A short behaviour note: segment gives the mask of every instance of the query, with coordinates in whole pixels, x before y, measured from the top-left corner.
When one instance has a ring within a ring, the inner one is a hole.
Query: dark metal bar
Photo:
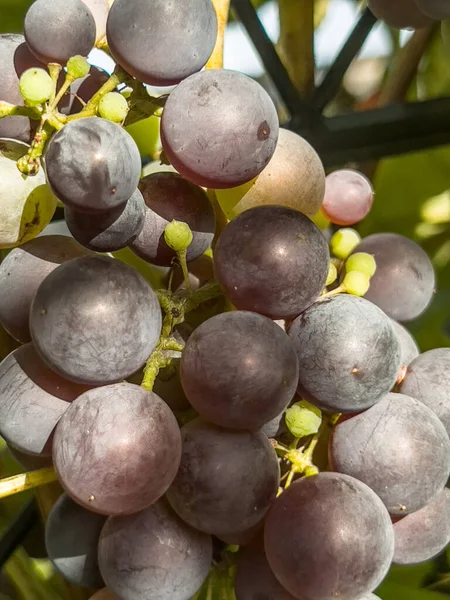
[[[321,113],[327,105],[336,95],[339,90],[342,80],[348,68],[360,50],[377,20],[368,7],[363,12],[359,20],[322,81],[313,94],[312,99],[312,105]]]
[[[450,144],[450,98],[439,98],[422,102],[393,105],[368,111],[352,113],[325,119],[325,127],[322,131],[300,128],[293,122],[287,126],[306,138],[317,150],[326,166],[339,166],[346,163],[380,159],[384,157],[402,154],[442,145]]]
[[[21,509],[10,524],[6,532],[0,540],[0,568],[8,559],[18,546],[22,544],[27,535],[39,518],[39,510],[35,499],[32,499]]]
[[[275,85],[282,100],[292,117],[299,121],[315,119],[319,121],[319,117],[309,104],[305,100],[300,97],[263,26],[250,0],[232,0],[232,5],[235,12],[246,29],[252,41],[262,60],[266,70]]]

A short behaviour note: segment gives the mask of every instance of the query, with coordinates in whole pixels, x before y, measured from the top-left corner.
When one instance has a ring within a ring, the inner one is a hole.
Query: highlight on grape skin
[[[140,175],[141,163],[139,152],[133,139],[119,126],[105,119],[93,117],[86,117],[69,123],[52,138],[46,153],[47,177],[50,185],[58,199],[70,208],[89,213],[100,212],[118,207],[129,199],[137,187]]]

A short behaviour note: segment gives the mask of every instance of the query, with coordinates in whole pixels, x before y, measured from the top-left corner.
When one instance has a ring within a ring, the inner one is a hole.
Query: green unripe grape
[[[127,126],[125,129],[133,138],[137,145],[140,153],[142,157],[148,157],[152,158],[156,155],[157,151],[160,147],[160,119],[154,116],[152,116]]]
[[[323,230],[327,228],[330,224],[330,222],[320,209],[312,219],[313,221],[319,229]]]
[[[362,272],[358,271],[349,271],[345,276],[343,282],[343,286],[345,287],[345,291],[349,294],[361,297],[366,294],[370,286],[370,276]]]
[[[326,282],[326,286],[328,286],[335,282],[337,278],[337,270],[335,265],[331,262],[330,262],[328,274]]]
[[[40,68],[30,68],[25,71],[20,78],[19,83],[20,92],[27,104],[31,106],[35,106],[46,102],[52,96],[54,84],[48,72]]]
[[[370,277],[374,275],[376,271],[376,265],[375,258],[371,255],[367,253],[360,252],[351,255],[347,260],[345,264],[345,268],[347,273],[354,271],[360,272],[365,274]]]
[[[87,76],[90,70],[90,66],[87,60],[83,56],[77,55],[70,58],[67,63],[67,74],[76,79],[82,78]]]
[[[290,432],[294,437],[299,438],[314,434],[318,432],[322,421],[322,415],[321,410],[308,402],[303,400],[292,405],[286,412],[285,418],[286,424]]]
[[[99,115],[103,118],[111,121],[117,123],[124,121],[129,110],[126,98],[121,94],[117,92],[106,93],[100,101],[98,109],[99,111]]]
[[[360,242],[361,238],[356,230],[349,228],[340,228],[332,237],[330,243],[331,252],[337,257],[344,260],[346,259]]]
[[[192,232],[189,226],[184,222],[174,220],[167,225],[164,231],[164,237],[168,246],[177,252],[182,252],[186,250],[192,242],[193,236]]]

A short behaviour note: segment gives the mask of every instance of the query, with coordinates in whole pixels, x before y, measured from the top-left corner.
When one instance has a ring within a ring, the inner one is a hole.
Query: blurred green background
[[[373,165],[351,165],[361,168],[372,176],[376,194],[373,210],[359,228],[362,235],[383,231],[397,232],[406,235],[421,244],[433,261],[437,274],[437,288],[433,302],[425,314],[408,326],[414,335],[422,351],[437,347],[450,346],[450,146],[382,160]],[[36,526],[25,542],[10,558],[0,571],[0,600],[58,600],[87,598],[86,594],[66,587],[45,558],[41,526]],[[398,61],[400,43],[398,31],[388,30],[391,41],[390,55],[355,60],[345,78],[339,95],[327,111],[334,114],[345,111],[377,106],[380,95]],[[437,600],[450,597],[450,550],[432,562],[415,567],[394,567],[377,593],[384,600]],[[420,60],[413,70],[405,92],[408,100],[413,101],[442,96],[450,95],[450,48],[446,47],[438,25],[422,45]],[[0,0],[0,32],[21,32],[24,15],[32,0]],[[0,541],[15,517],[32,496],[31,492],[0,501]],[[23,468],[16,462],[0,438],[0,477],[22,472]],[[316,0],[316,25],[324,18],[333,0]],[[0,330],[0,350],[4,354],[10,349],[8,340]],[[258,79],[271,91],[270,84],[264,76]],[[254,0],[254,5],[261,6],[265,0]],[[411,65],[406,58],[403,68],[408,69]],[[59,493],[55,487],[48,495]]]

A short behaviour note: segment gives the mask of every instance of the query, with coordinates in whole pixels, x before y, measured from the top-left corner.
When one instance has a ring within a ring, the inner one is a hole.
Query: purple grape
[[[420,12],[424,14],[432,19],[441,20],[446,20],[450,19],[450,6],[446,0],[414,0]]]
[[[42,361],[31,344],[27,344],[14,351],[0,363],[0,435],[12,446],[22,452],[35,455],[49,456],[51,452],[51,442],[53,432],[58,422],[73,400],[86,391],[87,387],[66,380],[49,369]]]
[[[26,42],[32,53],[45,64],[53,62],[65,65],[69,58],[76,55],[87,56],[94,46],[96,35],[96,28],[95,21],[91,12],[81,0],[35,0],[31,5],[26,14],[24,24],[24,31]]]
[[[233,311],[220,314],[207,320],[192,333],[184,349],[181,362],[181,379],[184,391],[191,404],[203,419],[226,428],[242,430],[255,430],[280,414],[294,397],[298,381],[298,367],[295,349],[287,335],[271,320],[255,313],[240,311]]]
[[[92,256],[73,260],[58,266],[41,284],[34,298],[30,313],[30,327],[33,340],[38,351],[51,368],[73,381],[94,385],[100,385],[120,381],[136,372],[146,361],[156,346],[161,330],[161,312],[156,295],[143,277],[131,267],[117,260],[106,257]]]
[[[128,72],[142,82],[158,86],[165,86],[175,84],[201,69],[206,63],[212,52],[216,41],[217,25],[215,10],[210,0],[179,0],[169,3],[165,0],[133,0],[131,7],[128,0],[116,0],[110,10],[107,22],[107,40],[114,59]]]
[[[419,349],[415,340],[409,331],[402,325],[394,320],[391,321],[400,344],[401,356],[401,367],[407,367],[420,353]],[[414,394],[405,394],[410,395],[414,397]]]
[[[24,468],[25,470],[30,471],[48,467],[51,467],[53,464],[51,456],[45,456],[41,454],[37,455],[33,455],[22,452],[18,450],[12,446],[8,446],[8,450],[16,462]],[[45,551],[44,556],[47,555]]]
[[[445,485],[450,473],[450,441],[443,425],[434,413],[422,403],[405,395],[389,393],[376,404],[364,412],[341,422],[335,427],[329,446],[330,462],[334,470],[352,476],[363,482],[376,492],[392,515],[397,516],[410,514],[424,507]]]
[[[264,519],[263,519],[255,525],[250,528],[243,531],[229,533],[215,537],[229,545],[246,546],[263,530],[264,526]]]
[[[433,296],[435,284],[435,276],[433,266],[429,258],[422,248],[413,241],[401,235],[390,233],[378,233],[364,238],[354,251],[372,254],[376,260],[377,269],[370,282],[370,288],[364,297],[379,307],[392,318],[398,321],[409,321],[419,316],[428,306]]]
[[[297,598],[304,600],[330,600],[335,597],[344,600],[354,600],[369,593],[379,585],[388,572],[394,552],[394,536],[389,514],[376,494],[364,484],[351,477],[335,473],[322,473],[317,476],[305,478],[296,482],[275,501],[268,514],[265,526],[265,551],[269,565],[281,585]]]
[[[204,71],[191,76],[176,87],[166,102],[161,122],[161,139],[164,151],[170,162],[182,176],[198,185],[219,189],[237,186],[249,181],[258,175],[269,162],[275,150],[278,137],[278,116],[272,100],[262,86],[242,73],[222,69]]]
[[[404,379],[400,387],[399,391],[403,394],[410,396],[423,403],[437,415],[444,425],[450,436],[450,348],[438,348],[426,352],[414,359],[409,365]]]
[[[181,221],[188,224],[193,234],[193,239],[187,250],[187,260],[191,261],[201,256],[212,243],[215,230],[215,213],[205,191],[201,188],[187,181],[175,173],[163,172],[147,176],[140,181],[139,188],[142,193],[146,205],[145,218],[145,223],[141,232],[130,245],[131,250],[141,258],[153,264],[164,266],[170,266],[177,253],[166,244],[164,237],[165,227],[173,220]]]
[[[212,542],[211,537],[193,529],[184,523],[171,509],[163,499],[135,515],[110,517],[103,528],[99,544],[99,561],[101,573],[108,588],[122,600],[188,600],[200,588],[207,576],[212,562]]]
[[[104,583],[99,571],[97,553],[99,539],[102,528],[105,523],[106,517],[88,511],[72,501],[67,494],[62,494],[52,508],[45,526],[45,540],[48,556],[56,569],[66,580],[75,585],[95,588],[102,587]]]
[[[61,483],[70,496],[78,503],[90,510],[104,514],[129,514],[146,508],[162,496],[175,477],[180,462],[181,440],[177,421],[167,405],[155,394],[131,383],[120,383],[89,390],[71,404],[56,428],[53,445],[54,465]]]
[[[87,117],[70,122],[51,139],[46,154],[46,169],[48,181],[57,198],[71,209],[89,213],[103,212],[125,204],[135,191],[139,182],[141,167],[141,161],[138,149],[132,137],[119,125],[98,117]]]
[[[361,173],[357,171],[349,169],[341,169],[331,173],[326,177],[325,184],[325,194],[322,206],[322,211],[326,217],[333,223],[343,226],[351,225],[360,221],[368,215],[372,206],[374,192],[370,181]]]
[[[408,565],[421,563],[432,559],[445,549],[450,542],[450,491],[447,487],[440,492],[425,507],[395,522],[393,526],[395,538],[395,549],[393,562],[397,564]]]
[[[388,26],[400,29],[406,28],[411,29],[418,29],[432,25],[433,21],[422,12],[418,7],[415,0],[396,0],[393,2],[390,0],[368,0],[368,6],[375,16],[385,22]]]
[[[236,600],[295,600],[295,597],[282,587],[271,570],[264,551],[264,537],[259,535],[257,539],[252,541],[238,558],[234,587],[236,596]]]
[[[227,225],[219,237],[214,254],[214,265],[216,277],[226,296],[238,309],[253,311],[275,319],[296,317],[316,300],[324,288],[329,266],[329,252],[327,243],[320,231],[311,220],[300,212],[285,207],[271,206],[263,206],[250,209],[242,213]]]
[[[124,205],[99,214],[87,214],[65,207],[65,219],[68,227],[74,238],[84,246],[98,252],[112,252],[124,248],[138,236],[144,226],[146,210],[144,200],[140,191],[136,190]]]
[[[279,481],[279,468],[276,454],[267,437],[263,433],[237,432],[224,429],[197,419],[182,427],[183,450],[180,468],[174,481],[167,492],[167,497],[172,507],[186,523],[206,533],[212,533],[219,536],[251,528],[263,518],[276,494]]]
[[[0,264],[0,322],[7,332],[17,340],[23,343],[29,342],[31,338],[29,327],[29,314],[32,301],[39,286],[49,273],[63,263],[74,258],[93,255],[86,249],[73,239],[62,235],[50,235],[36,238],[11,251]]]
[[[2,83],[0,91],[0,101],[4,101],[16,105],[23,106],[24,101],[19,89],[19,79],[23,72],[29,68],[35,67],[46,68],[30,51],[25,43],[25,39],[22,35],[14,34],[0,34],[0,78]],[[31,121],[26,117],[13,116],[0,119],[0,138],[10,138],[29,143],[32,136],[32,130],[38,125],[38,121]]]
[[[400,367],[400,346],[390,319],[378,308],[363,298],[342,294],[315,303],[294,320],[289,329],[289,336],[292,340],[297,353],[299,364],[299,393],[323,409],[340,413],[351,413],[367,409],[383,397],[395,384]]]

